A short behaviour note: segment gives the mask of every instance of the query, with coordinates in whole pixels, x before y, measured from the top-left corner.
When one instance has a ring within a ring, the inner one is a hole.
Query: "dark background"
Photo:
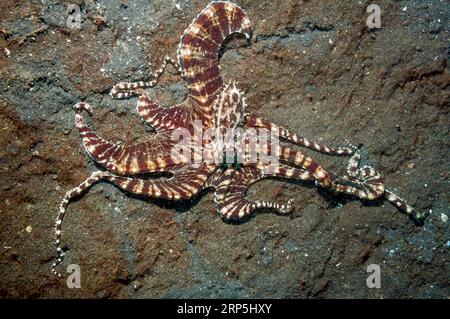
[[[259,114],[304,136],[327,145],[344,145],[343,138],[364,144],[374,165],[384,175],[387,185],[419,209],[432,211],[423,227],[419,227],[387,202],[367,203],[329,195],[302,184],[268,181],[259,182],[248,191],[251,198],[284,202],[294,197],[294,209],[292,215],[259,214],[244,224],[225,224],[215,212],[211,192],[192,202],[179,205],[130,197],[108,184],[99,184],[80,200],[70,205],[63,226],[63,244],[68,250],[61,272],[71,262],[81,266],[82,289],[67,289],[64,280],[56,279],[49,270],[54,253],[54,222],[60,202],[66,191],[80,183],[96,168],[83,151],[74,123],[73,104],[84,99],[94,106],[93,126],[107,139],[129,143],[143,140],[151,133],[134,112],[136,98],[124,101],[111,100],[107,93],[117,81],[149,80],[151,62],[155,69],[166,54],[174,56],[182,32],[208,1],[70,1],[81,6],[82,28],[74,31],[67,27],[67,3],[60,1],[9,1],[0,1],[0,297],[99,297],[273,298],[337,297],[346,298],[448,298],[449,249],[450,231],[445,217],[449,214],[448,161],[449,52],[449,26],[450,6],[448,1],[380,1],[382,29],[369,31],[366,26],[368,1],[238,1],[248,14],[254,28],[253,44],[245,48],[239,40],[231,42],[220,61],[225,80],[238,80],[247,97],[249,111]],[[158,86],[148,92],[164,106],[183,100],[186,91],[183,81],[174,74],[166,73]],[[381,265],[382,289],[368,289],[366,267],[371,264]],[[346,161],[308,152],[333,172],[342,173]]]

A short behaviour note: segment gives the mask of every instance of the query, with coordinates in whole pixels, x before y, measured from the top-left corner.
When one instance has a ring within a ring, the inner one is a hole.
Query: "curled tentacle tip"
[[[291,213],[293,209],[293,199],[289,199],[285,206],[285,207],[281,212],[285,214]]]
[[[80,102],[76,104],[73,107],[75,111],[80,111],[80,112],[84,110],[90,114],[91,116],[93,112],[92,109],[92,107],[88,104],[84,102]]]
[[[421,222],[422,222],[429,216],[430,212],[427,212],[415,211],[413,215],[415,219]]]
[[[293,208],[293,204],[294,200],[293,199],[289,199],[287,203],[287,208],[288,212],[291,212]]]

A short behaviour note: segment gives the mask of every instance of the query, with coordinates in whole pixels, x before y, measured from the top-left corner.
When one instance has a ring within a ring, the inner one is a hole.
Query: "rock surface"
[[[249,192],[250,198],[282,200],[295,199],[293,215],[259,214],[241,224],[224,223],[215,212],[210,192],[190,202],[177,204],[162,201],[136,199],[105,183],[96,185],[87,195],[70,204],[63,226],[63,244],[67,251],[62,270],[71,263],[81,267],[81,289],[70,289],[48,271],[55,254],[53,224],[59,203],[67,190],[79,184],[96,166],[84,153],[74,123],[73,104],[82,99],[95,105],[93,123],[103,137],[126,144],[144,139],[151,133],[134,112],[135,99],[120,101],[110,99],[107,92],[119,81],[145,80],[165,55],[174,56],[181,33],[208,1],[202,0],[70,1],[81,8],[81,29],[70,29],[67,24],[67,3],[55,0],[23,2],[0,1],[0,297],[182,298],[244,297],[303,298],[448,298],[450,231],[445,216],[449,216],[449,120],[450,4],[446,1],[380,1],[382,29],[370,31],[366,26],[368,1],[238,1],[253,22],[254,34],[251,46],[242,46],[239,41],[229,43],[220,62],[225,80],[237,80],[247,95],[249,110],[326,145],[342,145],[344,137],[365,146],[375,167],[383,173],[387,184],[419,209],[432,211],[422,228],[416,225],[387,202],[367,203],[323,192],[302,184],[267,180],[254,185]],[[186,90],[184,83],[171,69],[156,88],[148,92],[165,106],[183,100]],[[381,270],[381,289],[369,289],[366,284],[368,265],[377,263]],[[343,159],[307,152],[334,172],[343,172]]]

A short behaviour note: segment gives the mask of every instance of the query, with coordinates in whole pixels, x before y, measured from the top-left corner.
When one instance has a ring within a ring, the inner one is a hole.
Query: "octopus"
[[[245,95],[235,82],[225,83],[220,73],[220,53],[226,40],[232,35],[245,38],[249,43],[253,34],[250,21],[244,10],[236,4],[226,1],[215,1],[206,6],[186,29],[181,38],[177,52],[177,60],[166,56],[160,68],[154,72],[150,82],[121,82],[113,87],[110,94],[112,98],[119,99],[138,97],[136,112],[155,130],[144,142],[126,145],[111,142],[101,137],[87,125],[83,113],[92,114],[92,107],[83,101],[75,105],[75,122],[87,155],[103,168],[93,173],[78,186],[68,191],[62,200],[56,220],[55,230],[57,258],[51,265],[51,271],[61,277],[55,268],[63,261],[64,253],[61,243],[62,223],[69,202],[85,193],[92,185],[100,181],[106,181],[129,193],[150,197],[177,201],[190,199],[204,190],[213,190],[216,210],[224,220],[239,221],[249,216],[258,209],[268,209],[287,214],[292,210],[292,199],[285,203],[279,203],[267,200],[251,200],[245,197],[250,185],[265,178],[279,178],[313,182],[318,187],[337,193],[342,193],[364,200],[373,200],[384,198],[416,221],[423,221],[427,215],[416,210],[404,200],[386,188],[380,173],[370,165],[364,165],[360,149],[349,143],[347,147],[331,147],[318,144],[254,114],[246,112],[247,105]],[[168,63],[172,64],[187,84],[188,94],[182,103],[165,108],[149,98],[145,89],[156,86]],[[296,150],[288,143],[329,155],[349,157],[346,174],[340,176],[332,173],[302,151]],[[198,138],[188,138],[197,135],[198,131],[205,132]],[[278,143],[278,139],[283,140],[285,144]],[[183,144],[179,141],[183,134]]]

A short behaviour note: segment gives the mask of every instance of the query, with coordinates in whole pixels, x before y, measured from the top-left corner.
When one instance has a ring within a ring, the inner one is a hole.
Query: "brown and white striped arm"
[[[60,205],[59,211],[55,223],[55,238],[57,257],[51,266],[51,271],[58,276],[62,278],[62,275],[56,271],[56,267],[63,261],[64,253],[61,246],[62,230],[62,224],[69,202],[73,199],[83,194],[93,185],[101,180],[110,182],[125,191],[138,195],[173,200],[188,199],[197,194],[204,186],[207,180],[215,167],[210,165],[206,165],[199,167],[187,167],[182,170],[172,170],[173,176],[169,178],[148,179],[130,178],[119,176],[106,172],[99,171],[94,173],[77,187],[67,192]]]
[[[264,128],[269,131],[274,130],[279,133],[280,138],[291,142],[298,145],[303,146],[315,151],[329,155],[346,156],[354,154],[355,149],[351,147],[333,147],[325,146],[313,141],[309,141],[309,140],[296,134],[291,132],[287,129],[283,127],[270,122],[260,117],[250,114],[246,117],[245,124],[246,127],[260,128]]]
[[[292,207],[292,200],[289,200],[285,205],[270,201],[263,201],[259,200],[253,201],[245,198],[246,192],[250,185],[264,178],[277,177],[300,180],[314,180],[314,176],[308,171],[291,167],[281,164],[268,166],[263,164],[252,167],[245,167],[239,170],[235,170],[229,169],[223,172],[215,179],[213,187],[215,188],[214,199],[217,211],[223,218],[231,220],[238,220],[247,217],[255,210],[259,208],[266,208],[273,209],[281,213],[287,213],[291,211]]]
[[[165,168],[183,164],[183,158],[174,158],[170,152],[177,141],[172,140],[169,132],[152,135],[147,141],[141,143],[130,145],[121,145],[109,142],[101,137],[90,128],[86,123],[82,114],[82,109],[92,113],[92,109],[89,104],[81,102],[75,105],[76,115],[75,119],[76,125],[82,139],[83,146],[90,157],[98,163],[113,173],[121,175],[132,175],[149,172],[159,171]],[[191,159],[184,159],[187,161]]]
[[[151,81],[125,82],[121,82],[115,85],[111,91],[110,96],[115,99],[125,99],[134,96],[139,95],[139,90],[154,87],[158,83],[161,76],[164,72],[168,64],[173,65],[179,74],[184,78],[184,70],[175,59],[166,56],[163,61],[159,69],[156,70],[152,75],[153,80]]]

